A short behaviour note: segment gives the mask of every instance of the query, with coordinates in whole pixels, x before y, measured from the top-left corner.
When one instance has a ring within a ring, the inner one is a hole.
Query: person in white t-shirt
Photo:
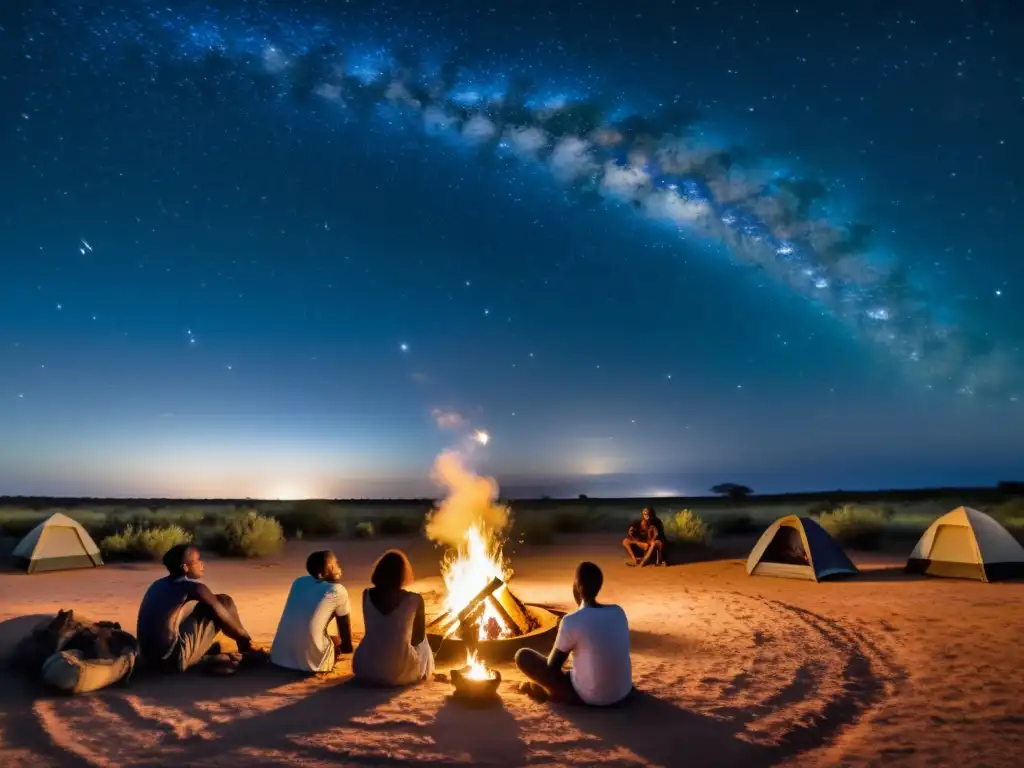
[[[628,619],[621,606],[598,603],[597,598],[603,583],[603,575],[599,567],[591,562],[583,562],[576,568],[573,592],[579,610],[562,617],[553,649],[547,657],[531,649],[521,649],[515,656],[516,667],[530,680],[519,689],[539,702],[548,700],[558,703],[580,703],[593,706],[606,706],[616,704],[625,699],[633,690]],[[571,654],[572,667],[567,673],[563,668]]]
[[[335,555],[329,549],[312,553],[307,560],[307,575],[293,581],[271,650],[271,660],[275,665],[304,672],[325,672],[333,669],[338,654],[353,653],[351,630],[349,596],[340,582],[342,571]],[[332,618],[337,626],[337,636],[329,634],[328,629]]]

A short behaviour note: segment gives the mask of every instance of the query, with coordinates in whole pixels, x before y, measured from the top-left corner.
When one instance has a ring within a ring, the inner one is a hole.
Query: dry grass
[[[509,540],[537,544],[550,543],[560,537],[595,531],[624,532],[645,505],[661,509],[661,516],[668,521],[677,509],[687,509],[703,522],[710,538],[756,535],[775,519],[788,514],[819,516],[850,547],[905,546],[907,542],[918,537],[935,518],[959,505],[969,505],[990,513],[1019,538],[1024,538],[1024,498],[1011,498],[996,502],[952,496],[930,499],[872,499],[871,504],[836,504],[827,497],[765,503],[756,499],[733,501],[717,499],[553,500],[511,501],[515,520]],[[250,510],[277,521],[284,537],[304,539],[418,535],[431,502],[425,501],[311,501],[291,502],[256,502],[242,506],[231,504],[167,504],[155,508],[117,504],[45,509],[0,506],[0,536],[21,537],[55,511],[64,513],[80,522],[98,542],[132,527],[136,531],[177,526],[199,543],[222,542],[225,525],[245,518]],[[885,518],[879,533],[878,519]]]

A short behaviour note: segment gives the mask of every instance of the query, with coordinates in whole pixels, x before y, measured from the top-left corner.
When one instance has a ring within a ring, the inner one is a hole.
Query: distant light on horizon
[[[678,489],[662,488],[657,488],[653,489],[649,489],[637,495],[641,497],[652,498],[673,498],[686,496],[686,494]]]
[[[297,501],[310,499],[317,497],[306,490],[304,490],[297,486],[282,486],[269,494],[270,498],[277,501]]]

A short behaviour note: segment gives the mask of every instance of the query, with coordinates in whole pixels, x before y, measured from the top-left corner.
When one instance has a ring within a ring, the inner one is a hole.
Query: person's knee
[[[235,602],[229,595],[225,594],[217,594],[216,596],[220,603],[227,609],[232,610],[236,608]]]
[[[533,649],[521,648],[516,653],[514,657],[514,662],[517,668],[521,671],[527,673],[533,670],[536,666],[535,662],[538,655]]]

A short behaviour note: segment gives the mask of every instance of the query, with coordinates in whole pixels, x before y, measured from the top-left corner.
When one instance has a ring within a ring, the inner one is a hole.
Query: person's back
[[[275,665],[300,671],[320,672],[332,670],[335,662],[335,647],[327,632],[329,621],[336,616],[342,617],[349,615],[349,599],[347,591],[341,584],[317,579],[310,575],[297,578],[293,583],[271,648],[271,660]]]
[[[179,628],[185,615],[185,607],[190,602],[198,600],[197,591],[198,582],[183,576],[168,575],[153,582],[145,594],[141,603],[137,623],[137,636],[143,658],[151,662],[160,662],[166,659],[173,649],[178,639]]]
[[[411,564],[401,551],[389,550],[383,554],[374,566],[371,576],[373,587],[364,591],[362,600],[365,634],[353,657],[353,672],[356,678],[373,685],[398,686],[413,684],[428,677],[434,670],[434,660],[426,634],[425,606],[422,596],[404,589],[414,580]]]
[[[563,617],[556,644],[558,649],[572,656],[570,675],[573,687],[585,704],[604,706],[619,702],[629,694],[633,688],[628,618],[619,605],[602,604],[598,605],[584,605],[574,612]]]
[[[420,666],[416,650],[412,644],[414,622],[418,606],[416,596],[403,590],[399,595],[381,595],[384,611],[376,605],[369,589],[363,592],[363,614],[365,629],[365,636],[356,649],[353,658],[353,672],[356,677],[378,685],[405,685],[417,681],[420,676]]]

